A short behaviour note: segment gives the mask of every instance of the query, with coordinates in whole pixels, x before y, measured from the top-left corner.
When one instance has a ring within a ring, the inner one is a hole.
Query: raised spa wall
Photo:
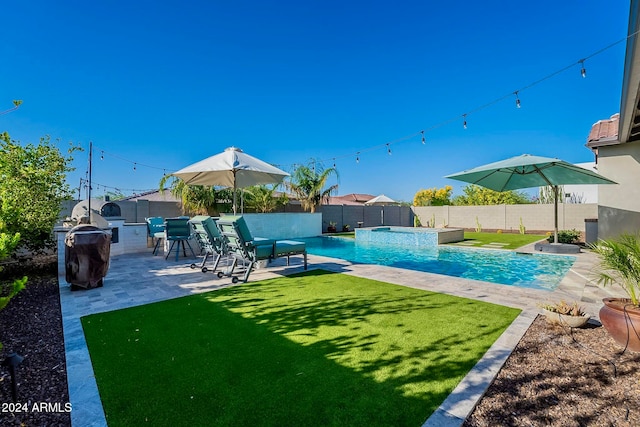
[[[464,229],[434,228],[389,227],[375,227],[373,228],[359,228],[355,229],[356,235],[356,239],[361,242],[401,245],[428,246],[436,246],[440,244],[464,241]]]

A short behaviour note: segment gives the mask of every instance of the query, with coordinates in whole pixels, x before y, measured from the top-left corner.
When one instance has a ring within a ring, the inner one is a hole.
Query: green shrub
[[[12,282],[6,283],[4,281],[0,281],[0,310],[2,310],[17,293],[23,289],[27,281],[26,275],[24,278],[13,280]],[[4,224],[0,219],[0,261],[8,257],[19,243],[20,237],[18,233],[11,235],[4,232]],[[2,344],[0,341],[0,349],[2,349]],[[0,266],[0,271],[2,270],[2,266]]]
[[[573,229],[571,230],[558,230],[558,239],[559,243],[566,243],[568,244],[577,243],[580,237],[580,231]],[[553,234],[549,236],[548,240],[550,243],[554,243],[554,236]]]

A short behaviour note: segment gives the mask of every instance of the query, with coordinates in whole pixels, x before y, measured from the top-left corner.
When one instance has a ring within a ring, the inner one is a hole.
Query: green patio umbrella
[[[445,176],[445,177],[478,185],[497,191],[504,191],[545,186],[552,186],[554,193],[554,207],[555,215],[554,242],[558,243],[558,186],[573,184],[615,184],[617,183],[594,172],[558,159],[523,154],[515,157]]]

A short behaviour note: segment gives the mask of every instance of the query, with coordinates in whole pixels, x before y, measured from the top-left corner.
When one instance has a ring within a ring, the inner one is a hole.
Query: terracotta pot
[[[544,309],[543,308],[543,312],[548,323],[554,324],[558,324],[574,328],[578,328],[583,326],[587,323],[590,318],[590,315],[578,316],[574,316],[562,314]]]
[[[636,352],[640,352],[640,308],[632,305],[630,299],[618,298],[603,298],[604,305],[600,310],[599,314],[600,320],[607,331],[617,343],[631,351]]]

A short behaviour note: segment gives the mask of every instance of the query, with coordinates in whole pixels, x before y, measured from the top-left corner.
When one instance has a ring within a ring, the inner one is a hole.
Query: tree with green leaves
[[[532,202],[529,196],[522,192],[514,191],[513,190],[500,192],[476,185],[472,184],[464,187],[463,190],[464,195],[455,196],[452,203],[459,206],[482,205],[518,204],[530,204]]]
[[[105,191],[104,196],[105,200],[109,200],[114,201],[125,199],[126,197],[120,190],[116,189],[114,190],[116,191]]]
[[[275,193],[278,186],[276,185],[269,187],[262,185],[245,188],[243,191],[244,193],[244,203],[247,208],[254,211],[264,213],[272,212],[280,205],[286,205],[288,202],[288,197],[284,193],[278,198]]]
[[[170,177],[172,180],[169,185],[169,190],[171,194],[180,199],[183,213],[188,213],[215,216],[222,212],[229,212],[232,206],[233,194],[233,189],[217,189],[213,186],[191,185],[186,184],[182,179],[174,177],[170,175],[166,175],[160,180],[159,187],[162,193],[165,189]]]
[[[544,186],[539,188],[539,194],[537,199],[537,203],[542,204],[554,204],[555,194],[553,186]],[[558,202],[560,203],[564,202],[564,186],[558,186]]]
[[[452,187],[448,185],[444,187],[439,189],[435,188],[429,189],[421,189],[414,195],[413,206],[437,206],[450,205],[451,201],[450,199],[452,192]]]
[[[324,169],[320,163],[313,160],[311,160],[308,165],[299,165],[293,172],[289,182],[285,183],[289,189],[300,201],[304,209],[314,213],[317,207],[321,205],[323,201],[328,201],[330,195],[336,192],[338,188],[337,184],[332,185],[327,187],[328,178],[332,175],[338,177],[338,173],[335,167]]]
[[[53,228],[59,218],[61,210],[61,201],[71,198],[71,190],[66,181],[67,173],[73,170],[71,163],[73,159],[71,155],[78,147],[70,145],[67,155],[63,155],[55,144],[51,142],[48,136],[41,138],[38,144],[22,144],[11,139],[8,133],[4,132],[0,136],[0,218],[3,222],[7,233],[11,235],[20,234],[22,244],[33,252],[53,246]]]

